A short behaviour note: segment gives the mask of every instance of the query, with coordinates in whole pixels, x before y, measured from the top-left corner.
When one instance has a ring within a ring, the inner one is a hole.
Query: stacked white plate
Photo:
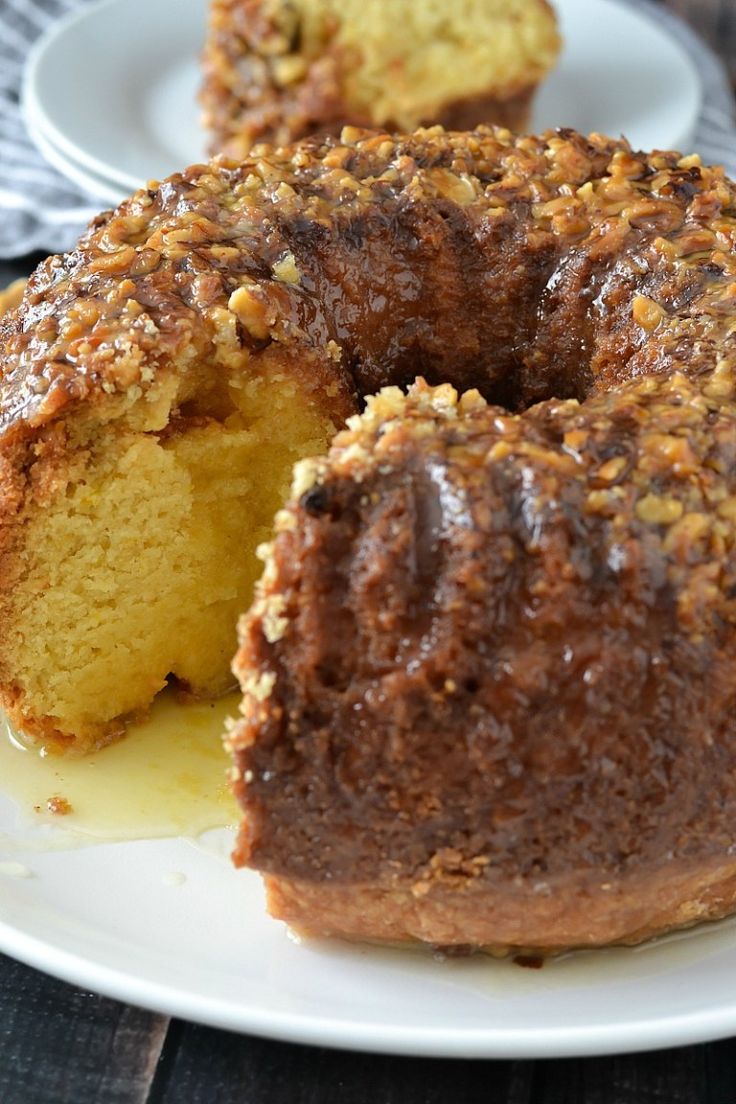
[[[207,0],[106,0],[58,24],[37,46],[29,59],[24,91],[26,123],[39,148],[53,165],[88,192],[114,203],[137,187],[204,158],[206,141],[198,121],[199,58],[205,33]],[[566,46],[558,68],[539,93],[533,124],[535,130],[558,125],[627,136],[636,148],[690,148],[703,95],[698,75],[688,55],[653,21],[614,0],[555,0]]]
[[[56,24],[38,43],[28,58],[23,91],[23,110],[29,133],[48,161],[87,192],[114,204],[151,179],[159,179],[205,157],[206,137],[199,124],[198,92],[200,55],[205,32],[206,0],[104,0]],[[77,58],[82,76],[74,70]]]

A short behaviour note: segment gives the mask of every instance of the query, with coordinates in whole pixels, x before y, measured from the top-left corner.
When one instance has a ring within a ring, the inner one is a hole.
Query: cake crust
[[[425,898],[405,888],[370,885],[333,885],[266,875],[265,880],[269,913],[306,938],[339,938],[395,944],[415,943],[468,953],[480,951],[500,957],[511,954],[552,955],[568,951],[615,945],[636,945],[669,932],[728,916],[736,903],[736,875],[730,863],[696,863],[689,871],[672,870],[667,866],[652,875],[613,882],[601,882],[592,875],[565,881],[532,900],[521,886],[517,892],[490,892],[484,886],[433,892]]]

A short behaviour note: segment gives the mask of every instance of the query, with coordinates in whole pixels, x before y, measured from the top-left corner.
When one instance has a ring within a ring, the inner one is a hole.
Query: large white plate
[[[212,1025],[296,1041],[398,1053],[457,1056],[518,1057],[578,1055],[644,1049],[696,1042],[736,1033],[736,922],[729,921],[641,948],[572,955],[534,971],[484,957],[440,960],[425,952],[323,942],[296,944],[282,925],[266,917],[259,877],[232,869],[228,861],[231,839],[225,831],[212,832],[198,844],[181,839],[140,841],[52,851],[35,848],[9,798],[0,792],[0,950],[64,979],[123,1000]]]
[[[128,1001],[217,1026],[293,1040],[400,1053],[501,1057],[559,1056],[635,1050],[689,1043],[736,1033],[736,1002],[732,981],[736,963],[736,924],[732,921],[641,949],[570,956],[535,972],[483,958],[439,961],[424,953],[320,943],[296,945],[265,913],[259,878],[230,869],[226,834],[212,833],[207,841],[154,840],[49,851],[30,848],[11,800],[0,792],[0,949],[57,976]],[[26,104],[36,132],[63,165],[122,194],[150,176],[160,176],[202,155],[203,140],[194,123],[193,101],[204,8],[202,0],[109,0],[65,25],[36,52],[26,86]],[[650,23],[606,0],[559,0],[568,46],[562,67],[541,95],[536,125],[562,124],[625,133],[639,146],[689,145],[699,100],[698,82],[686,57]],[[83,57],[85,82],[70,60]]]
[[[26,108],[51,145],[69,161],[116,186],[121,197],[151,178],[159,178],[203,158],[206,139],[198,124],[196,93],[199,82],[198,59],[204,35],[207,0],[105,0],[57,25],[37,46],[28,63],[24,96]],[[558,69],[543,86],[538,98],[533,127],[561,126],[625,136],[638,148],[690,148],[701,101],[701,86],[694,66],[678,44],[652,20],[611,0],[556,0],[566,46]]]

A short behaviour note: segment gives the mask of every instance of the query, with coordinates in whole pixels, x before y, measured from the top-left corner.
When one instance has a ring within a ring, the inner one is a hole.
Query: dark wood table
[[[304,1047],[236,1035],[183,1022],[124,1005],[52,979],[0,955],[0,1104],[338,1104],[608,1104],[736,1104],[736,1039],[655,1053],[579,1060],[509,1061],[468,1061],[387,1057]],[[736,84],[736,0],[662,0],[668,7],[687,18],[725,59]],[[9,264],[0,262],[0,287],[31,270],[38,258],[30,257]]]

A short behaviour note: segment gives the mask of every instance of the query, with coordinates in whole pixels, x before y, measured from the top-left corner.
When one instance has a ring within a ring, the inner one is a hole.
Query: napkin
[[[83,7],[90,0],[0,0],[0,259],[22,256],[33,251],[58,252],[70,248],[86,224],[99,210],[102,205],[99,199],[84,193],[48,164],[28,136],[21,116],[20,97],[24,64],[30,48],[54,21]]]
[[[24,63],[31,46],[55,20],[84,7],[92,0],[0,0],[0,258],[18,257],[36,250],[55,252],[71,248],[84,226],[98,211],[103,203],[66,179],[46,162],[26,133],[20,110],[20,96]],[[725,164],[729,173],[736,176],[736,126],[734,122],[734,99],[724,67],[710,49],[678,18],[651,0],[619,0],[651,14],[687,49],[701,76],[705,92],[703,109],[697,128],[694,147],[706,161]]]

